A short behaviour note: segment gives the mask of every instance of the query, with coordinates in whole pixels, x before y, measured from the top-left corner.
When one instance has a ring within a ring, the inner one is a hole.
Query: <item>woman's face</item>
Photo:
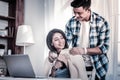
[[[55,33],[53,36],[52,40],[52,44],[56,49],[59,53],[64,47],[65,45],[65,40],[63,36],[61,36],[63,35],[59,33]]]

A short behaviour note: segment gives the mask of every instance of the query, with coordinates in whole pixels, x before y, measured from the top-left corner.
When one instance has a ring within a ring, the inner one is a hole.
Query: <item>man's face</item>
[[[78,7],[80,8],[73,8],[74,14],[76,19],[80,21],[88,21],[90,16],[90,10],[87,9],[87,10],[82,7]]]

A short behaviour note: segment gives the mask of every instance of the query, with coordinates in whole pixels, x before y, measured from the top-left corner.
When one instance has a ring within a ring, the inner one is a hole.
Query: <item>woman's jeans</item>
[[[70,74],[69,69],[65,68],[63,69],[57,69],[55,73],[56,73],[55,77],[60,78],[70,78]]]

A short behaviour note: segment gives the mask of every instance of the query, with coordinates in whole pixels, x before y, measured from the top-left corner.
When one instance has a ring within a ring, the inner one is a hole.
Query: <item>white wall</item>
[[[25,12],[24,10],[25,14],[24,21],[25,19],[24,23],[28,25],[31,25],[32,26],[33,34],[35,42],[35,44],[31,46],[27,47],[26,48],[26,54],[29,54],[31,62],[33,66],[35,72],[37,76],[42,75],[43,66],[44,54],[45,38],[44,34],[45,30],[45,24],[44,20],[45,22],[44,18],[45,20],[44,15],[44,0],[25,0]]]

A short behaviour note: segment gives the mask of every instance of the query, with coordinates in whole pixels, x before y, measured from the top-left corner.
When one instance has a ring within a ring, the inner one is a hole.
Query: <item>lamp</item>
[[[25,55],[25,46],[29,46],[35,43],[33,37],[31,26],[27,25],[22,25],[18,26],[18,28],[16,40],[16,45],[21,46],[23,46],[24,48],[24,53]]]

